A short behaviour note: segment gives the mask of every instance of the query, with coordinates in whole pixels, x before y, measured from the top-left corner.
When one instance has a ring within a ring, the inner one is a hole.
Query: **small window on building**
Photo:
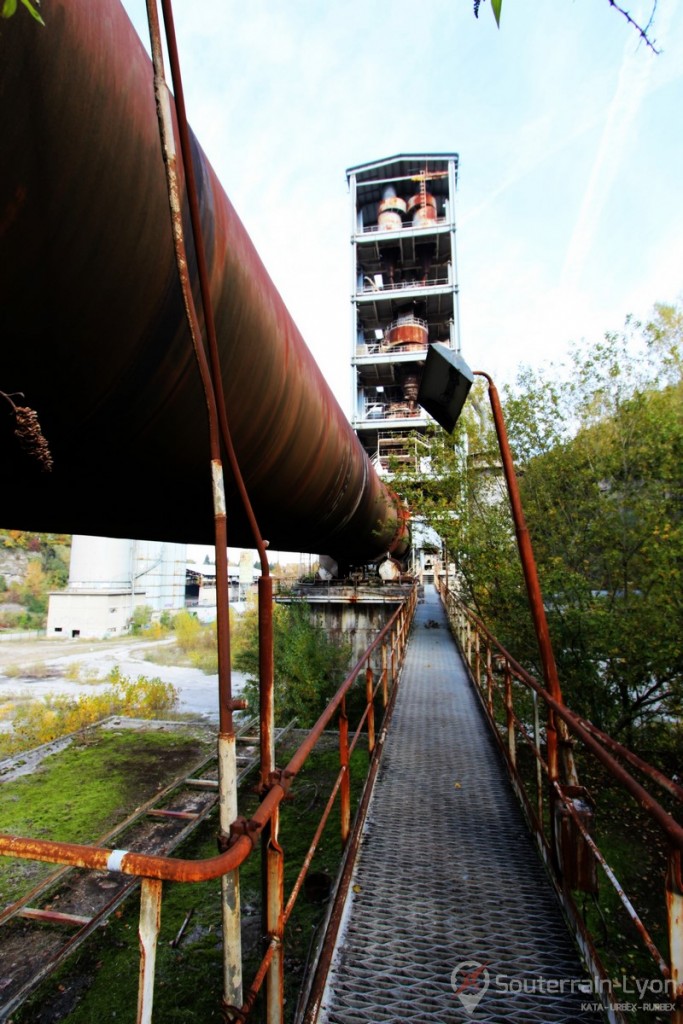
[[[78,629],[72,629],[71,633],[71,637],[74,638],[78,638],[80,635],[80,630]]]
[[[54,627],[54,632],[57,633],[61,633],[63,630],[63,628],[61,627]]]

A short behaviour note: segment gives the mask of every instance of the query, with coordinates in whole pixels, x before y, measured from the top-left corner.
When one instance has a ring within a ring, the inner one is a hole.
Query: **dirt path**
[[[218,719],[218,689],[217,676],[189,666],[157,664],[144,659],[150,650],[175,643],[172,637],[157,641],[139,640],[127,637],[109,641],[33,639],[29,641],[17,640],[0,642],[0,697],[40,698],[52,692],[72,696],[93,692],[93,684],[64,678],[68,665],[79,662],[85,674],[93,671],[103,680],[99,685],[105,685],[104,678],[116,665],[124,675],[134,678],[140,675],[158,677],[177,688],[179,695],[178,711],[189,714],[198,714],[213,722]],[[244,673],[232,671],[233,695],[239,694],[246,680]],[[9,726],[8,722],[0,723],[0,728]],[[11,675],[5,673],[11,665]]]
[[[128,637],[113,640],[99,641],[72,639],[50,639],[44,638],[24,640],[11,639],[0,642],[0,674],[4,667],[11,666],[27,667],[46,661],[65,658],[75,660],[106,651],[135,652],[166,644],[172,643],[171,638],[158,641],[136,641]]]

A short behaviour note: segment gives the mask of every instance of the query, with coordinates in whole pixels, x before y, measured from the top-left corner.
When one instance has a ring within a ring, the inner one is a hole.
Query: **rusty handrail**
[[[480,633],[497,649],[513,670],[516,677],[536,693],[567,725],[571,732],[585,744],[629,794],[640,803],[643,808],[666,833],[676,847],[683,851],[683,828],[674,821],[669,814],[615,758],[609,751],[607,743],[598,738],[600,731],[556,699],[528,672],[524,669],[490,632],[478,616],[449,593],[449,599],[459,604],[460,608],[477,627]],[[667,788],[679,799],[683,799],[681,787],[645,762],[638,759],[640,770],[652,781],[660,785],[666,780]],[[610,745],[616,749],[621,746],[607,736]]]
[[[352,668],[284,769],[273,771],[261,803],[250,819],[238,818],[231,825],[228,849],[214,857],[198,860],[154,856],[123,850],[111,850],[95,846],[0,835],[0,855],[17,857],[97,870],[119,871],[142,879],[140,914],[141,966],[137,1024],[151,1024],[154,992],[154,961],[160,923],[162,881],[202,882],[224,876],[244,863],[262,836],[266,950],[246,994],[236,1006],[224,997],[223,1010],[226,1020],[247,1021],[261,987],[266,983],[266,1021],[271,1024],[281,1019],[284,996],[284,930],[309,869],[326,822],[338,795],[341,801],[341,836],[344,847],[355,841],[355,829],[351,832],[350,755],[367,721],[370,768],[361,807],[365,807],[377,769],[381,743],[376,748],[371,728],[375,700],[380,693],[386,716],[393,704],[409,628],[417,601],[417,589],[415,585]],[[340,768],[294,886],[285,901],[284,888],[284,853],[271,826],[279,812],[279,805],[336,712],[340,717]],[[347,692],[362,677],[367,704],[350,743],[345,707]],[[381,668],[375,685],[372,669],[372,657],[381,652]]]
[[[286,794],[284,779],[275,782],[249,821],[239,822],[238,831],[233,833],[233,842],[228,850],[215,857],[194,860],[141,854],[133,851],[115,850],[88,845],[29,838],[0,833],[0,855],[41,861],[99,870],[115,870],[127,874],[178,882],[197,882],[215,879],[241,865],[251,852],[258,836]],[[372,653],[376,651],[393,628],[404,607],[400,604],[382,630],[347,675],[345,679],[281,774],[290,779],[298,773],[314,748]]]
[[[664,982],[668,998],[672,1000],[672,1021],[681,1024],[683,1015],[683,874],[681,867],[683,847],[683,828],[646,788],[616,759],[620,757],[652,783],[661,787],[679,802],[683,802],[683,788],[563,704],[522,667],[487,628],[480,618],[438,580],[438,585],[465,662],[499,746],[508,763],[514,787],[526,811],[530,823],[581,946],[601,987],[599,992],[609,991],[610,982],[586,922],[578,910],[571,890],[597,893],[596,865],[600,867]],[[656,825],[668,845],[668,865],[666,879],[666,912],[669,936],[669,964],[660,951],[652,935],[596,843],[574,802],[588,792],[581,787],[563,784],[553,775],[542,753],[537,708],[539,698],[567,730],[567,736],[579,741]],[[518,770],[515,733],[517,728],[535,757],[538,806],[534,807],[523,777]],[[534,697],[533,736],[513,708],[512,679],[526,687]],[[575,864],[562,863],[566,852],[564,827],[556,817],[558,807],[571,825],[571,855]],[[506,723],[499,727],[494,702],[494,691],[498,692]],[[548,780],[549,817],[544,816],[543,773]],[[623,1021],[623,1015],[605,1002],[610,1020]]]

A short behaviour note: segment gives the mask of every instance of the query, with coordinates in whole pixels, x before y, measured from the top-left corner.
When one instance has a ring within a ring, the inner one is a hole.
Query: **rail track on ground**
[[[139,880],[123,874],[63,867],[48,875],[18,899],[0,911],[0,1024],[8,1020],[10,1016],[40,984],[110,917],[139,884]],[[218,800],[217,756],[213,753],[202,759],[137,808],[112,830],[94,840],[98,846],[124,839],[127,847],[151,854],[169,855],[211,814]],[[258,719],[251,719],[239,726],[236,734],[237,748],[238,786],[259,763]],[[282,741],[295,725],[294,721],[276,731],[276,742]]]

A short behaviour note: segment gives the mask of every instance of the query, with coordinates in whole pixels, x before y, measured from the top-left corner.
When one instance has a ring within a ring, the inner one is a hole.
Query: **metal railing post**
[[[143,878],[141,888],[139,930],[140,964],[137,1015],[137,1024],[151,1024],[153,1004],[155,967],[157,943],[160,926],[162,891],[162,880]]]
[[[221,876],[221,908],[223,928],[223,968],[224,998],[227,1005],[241,1006],[242,998],[241,914],[239,868],[235,869]],[[220,732],[218,739],[219,820],[220,834],[225,839],[230,833],[230,826],[238,816],[236,745],[235,732]]]
[[[513,695],[512,686],[512,676],[509,663],[506,658],[504,671],[505,700],[507,735],[507,742],[509,755],[512,766],[516,768],[516,739],[514,717]]]
[[[481,665],[480,642],[480,635],[478,630],[475,630],[474,655],[474,674],[478,690],[481,692]]]
[[[348,739],[349,728],[346,710],[346,702],[345,698],[341,702],[339,717],[339,744],[340,766],[344,769],[340,786],[340,820],[342,849],[346,846],[350,832],[351,809],[350,788],[349,744]]]
[[[368,751],[371,756],[375,746],[375,727],[374,704],[374,681],[373,672],[369,663],[366,669],[365,679],[366,685],[366,699],[368,710],[367,723]]]
[[[269,940],[275,940],[275,946],[266,981],[266,1024],[282,1024],[284,1017],[284,950],[283,946],[284,924],[283,914],[284,906],[284,852],[277,840],[279,828],[279,807],[271,818],[271,828],[266,850],[267,870],[267,904],[266,913],[267,935]]]
[[[388,684],[387,647],[385,642],[381,647],[382,669],[382,698],[383,706],[386,710],[388,703]]]
[[[666,882],[666,894],[668,923],[671,991],[668,993],[670,1001],[675,1004],[671,1016],[672,1024],[683,1024],[683,879],[681,851],[669,848]]]
[[[540,734],[540,725],[538,701],[538,696],[534,690],[532,694],[533,700],[534,722],[534,743],[539,756],[535,758],[536,772],[537,798],[537,810],[539,825],[539,829],[543,831],[543,783],[542,768],[540,758],[541,749]]]
[[[486,641],[486,671],[487,693],[487,706],[490,714],[493,720],[494,709],[493,698],[493,685],[492,662],[492,655],[490,642]]]

